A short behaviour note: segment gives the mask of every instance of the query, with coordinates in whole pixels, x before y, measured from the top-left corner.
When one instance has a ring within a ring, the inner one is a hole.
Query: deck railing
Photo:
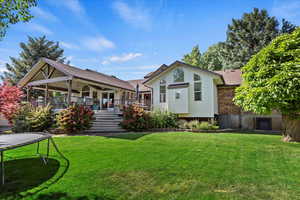
[[[103,109],[118,108],[122,110],[124,106],[127,106],[136,103],[145,108],[146,109],[150,109],[151,105],[151,100],[147,99],[138,99],[140,100],[132,99],[109,99],[105,100],[101,103],[99,99],[95,99],[88,97],[80,97],[72,96],[71,99],[71,104],[77,104],[87,106],[93,109],[94,110],[100,110],[101,107]],[[41,97],[37,99],[34,99],[30,101],[32,105],[37,106],[43,106],[47,104],[48,104],[52,105],[54,109],[63,109],[68,107],[67,98],[64,96],[59,96],[57,97],[52,97],[47,100],[49,101],[45,103],[44,98]]]

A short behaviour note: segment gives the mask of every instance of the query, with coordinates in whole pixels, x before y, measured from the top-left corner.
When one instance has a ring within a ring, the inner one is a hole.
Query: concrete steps
[[[84,132],[89,133],[107,133],[120,132],[124,132],[127,131],[121,128],[120,124],[122,122],[122,118],[120,115],[120,113],[116,113],[112,111],[101,111],[96,113],[95,112],[94,118],[95,116],[95,120],[93,122],[91,129],[90,129]]]

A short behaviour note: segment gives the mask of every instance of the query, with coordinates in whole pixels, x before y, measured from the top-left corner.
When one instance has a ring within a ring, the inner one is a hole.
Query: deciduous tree
[[[21,99],[23,95],[23,92],[16,86],[11,86],[9,83],[5,82],[2,84],[0,84],[0,114],[1,114],[11,123],[12,118],[14,114],[18,109],[19,108]]]
[[[224,44],[223,42],[219,42],[219,43],[213,45],[209,47],[205,53],[201,56],[201,64],[202,68],[210,70],[220,70],[226,68],[227,68],[226,65],[224,58]]]
[[[182,61],[188,64],[195,66],[197,66],[201,67],[201,55],[199,47],[199,45],[197,45],[192,49],[191,53],[184,55]]]
[[[21,21],[24,22],[28,22],[33,16],[30,14],[29,9],[37,5],[36,0],[0,0],[0,40],[4,37],[6,33],[6,29],[8,28],[10,24],[15,24]]]
[[[261,114],[268,114],[275,110],[281,112],[283,116],[283,129],[284,141],[296,141],[300,142],[300,27],[290,34],[283,34],[276,38],[267,46],[254,56],[251,59],[242,69],[243,73],[243,85],[236,89],[235,103],[240,106],[246,111],[250,111]]]

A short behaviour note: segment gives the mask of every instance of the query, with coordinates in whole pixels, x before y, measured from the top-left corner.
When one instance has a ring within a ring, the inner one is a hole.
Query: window
[[[201,101],[202,99],[202,87],[201,78],[198,74],[194,74],[194,100],[197,101]]]
[[[178,68],[174,70],[173,73],[174,82],[184,82],[184,73],[183,69]]]
[[[178,90],[175,94],[175,99],[180,99],[180,92]]]
[[[161,80],[160,83],[160,103],[165,103],[166,101],[166,81],[165,80]]]
[[[90,95],[90,87],[88,86],[84,86],[82,89],[82,97],[89,97]]]

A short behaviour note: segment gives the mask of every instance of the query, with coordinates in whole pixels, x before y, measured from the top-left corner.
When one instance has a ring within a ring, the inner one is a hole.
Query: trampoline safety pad
[[[52,138],[52,136],[53,135],[42,132],[36,132],[32,133],[28,132],[26,133],[22,133],[4,134],[0,135],[0,146],[1,166],[0,164],[1,172],[0,170],[1,177],[0,175],[2,185],[3,185],[5,181],[4,166],[4,153],[5,151],[28,145],[32,144],[37,143],[37,152],[36,150],[37,155],[40,155],[46,165],[49,154],[50,142],[51,142],[57,152],[63,156],[59,151],[57,147]],[[39,142],[44,140],[48,140],[47,146],[47,150],[46,159],[39,153]]]

